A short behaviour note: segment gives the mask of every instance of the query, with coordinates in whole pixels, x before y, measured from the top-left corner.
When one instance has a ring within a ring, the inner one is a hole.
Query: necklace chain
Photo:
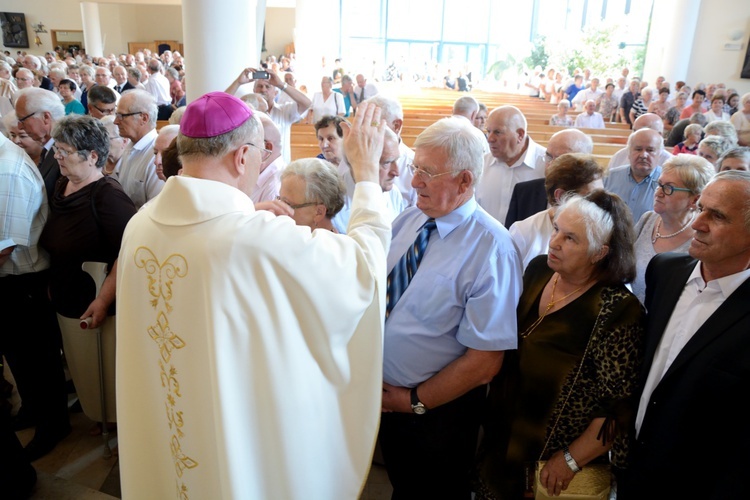
[[[557,284],[560,276],[558,274],[553,282],[551,297],[542,315],[528,328],[521,334],[521,338],[526,338],[533,332],[535,328],[539,326],[549,312],[554,306],[556,304],[564,301],[584,288],[585,284],[561,298],[557,300],[554,299]]]
[[[671,234],[667,235],[661,235],[660,230],[662,220],[660,216],[655,229],[655,233],[652,239],[652,244],[656,243],[657,239],[667,239],[672,238],[682,233],[691,225],[695,218],[695,214],[693,213],[690,219],[682,228],[675,232]]]

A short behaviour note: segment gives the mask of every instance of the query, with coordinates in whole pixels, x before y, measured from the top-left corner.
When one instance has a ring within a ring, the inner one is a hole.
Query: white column
[[[658,76],[664,76],[674,89],[675,81],[686,80],[698,23],[701,0],[659,0],[654,3],[652,17],[644,66],[644,78],[652,85]],[[670,22],[661,22],[668,19]]]
[[[85,47],[86,53],[92,56],[100,57],[104,56],[98,3],[90,2],[81,2],[81,13]]]
[[[264,21],[256,16],[256,0],[228,0],[213,2],[206,0],[183,0],[182,7],[184,55],[189,75],[186,79],[187,103],[208,92],[225,90],[245,67],[256,67],[259,63],[259,52],[256,33],[257,20]]]
[[[295,68],[296,77],[298,82],[297,86],[306,85],[308,89],[308,95],[312,98],[312,93],[320,91],[320,79],[323,75],[322,64],[322,57],[326,58],[326,66],[325,75],[331,76],[334,68],[334,60],[339,56],[340,6],[338,0],[296,0],[294,40],[296,57]]]

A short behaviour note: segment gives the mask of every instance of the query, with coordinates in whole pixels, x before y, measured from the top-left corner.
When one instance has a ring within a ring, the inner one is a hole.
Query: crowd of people
[[[0,65],[3,133],[0,137],[0,296],[10,312],[0,345],[23,403],[17,414],[2,413],[1,481],[21,497],[33,486],[33,461],[50,452],[70,432],[65,365],[94,434],[117,426],[123,498],[181,496],[257,498],[356,498],[367,476],[376,439],[396,497],[522,499],[535,482],[553,496],[566,492],[587,467],[610,466],[607,484],[621,498],[737,498],[745,492],[741,397],[748,386],[750,262],[750,97],[717,85],[647,84],[627,75],[603,83],[584,69],[567,83],[559,72],[539,69],[526,87],[559,107],[548,123],[559,127],[545,147],[534,141],[524,111],[508,104],[490,110],[467,92],[456,99],[451,116],[427,126],[410,149],[400,137],[406,120],[402,104],[361,74],[348,75],[339,64],[311,97],[298,86],[289,56],[244,69],[228,86],[185,104],[183,58],[169,51],[104,58],[27,56]],[[601,168],[588,130],[619,121],[633,127],[626,146]],[[291,126],[307,120],[313,123],[321,155],[291,161]],[[85,262],[102,262],[108,271],[99,284],[81,268]],[[23,449],[12,431],[34,426],[34,437]],[[103,341],[104,377],[97,377],[96,331]]]

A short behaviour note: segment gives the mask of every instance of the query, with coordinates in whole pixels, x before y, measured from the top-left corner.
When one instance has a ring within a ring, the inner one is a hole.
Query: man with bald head
[[[280,184],[280,173],[286,166],[282,156],[281,141],[281,134],[279,129],[273,121],[267,114],[259,112],[256,116],[259,118],[263,128],[264,140],[262,144],[254,145],[255,147],[266,151],[261,151],[261,160],[258,179],[255,186],[250,195],[252,201],[256,204],[263,202],[276,200],[279,194]]]
[[[653,209],[653,202],[654,196],[662,168],[658,160],[663,147],[663,139],[661,133],[647,128],[633,132],[628,139],[629,164],[609,169],[604,184],[606,190],[616,194],[624,200],[631,210],[634,222],[637,222],[644,213]]]
[[[575,127],[580,128],[605,129],[604,120],[602,114],[596,111],[596,102],[590,98],[589,100],[585,101],[583,108],[583,112],[578,115],[575,121]]]
[[[494,109],[489,115],[486,124],[490,153],[484,155],[484,172],[477,185],[476,196],[478,203],[498,221],[505,221],[513,189],[517,183],[544,177],[544,161],[545,149],[533,141],[527,134],[527,122],[522,112],[514,106],[502,106]]]
[[[545,187],[545,177],[528,181],[520,182],[514,187],[505,221],[505,227],[510,228],[513,223],[527,218],[539,212],[548,208],[548,199]],[[555,159],[563,154],[570,153],[578,153],[591,154],[593,150],[593,141],[589,136],[577,129],[563,129],[552,135],[548,143],[544,158],[546,168]]]
[[[654,130],[663,135],[664,126],[662,119],[655,113],[647,113],[637,117],[633,123],[633,132],[644,128]],[[610,159],[608,166],[608,170],[620,166],[629,164],[629,148],[625,147],[614,154]],[[658,165],[662,165],[673,156],[670,152],[662,148],[657,161]]]

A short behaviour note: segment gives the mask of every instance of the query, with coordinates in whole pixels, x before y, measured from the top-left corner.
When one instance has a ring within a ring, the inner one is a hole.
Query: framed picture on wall
[[[4,47],[23,48],[29,48],[28,32],[26,26],[25,15],[22,13],[16,13],[0,12],[0,26],[2,27],[3,43]]]

